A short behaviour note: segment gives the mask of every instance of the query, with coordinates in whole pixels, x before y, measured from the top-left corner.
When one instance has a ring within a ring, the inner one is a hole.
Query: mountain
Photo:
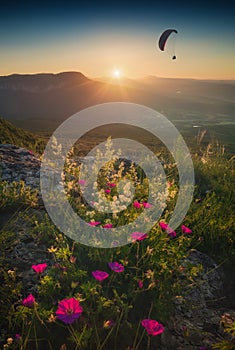
[[[79,72],[61,72],[63,73],[55,74],[48,73],[32,74],[33,75],[27,74],[23,75],[19,74],[14,74],[7,76],[0,76],[0,90],[24,91],[31,92],[36,92],[49,91],[53,89],[69,88],[83,84],[88,83],[89,79]]]
[[[0,118],[0,144],[12,144],[19,147],[23,147],[27,149],[35,151],[37,153],[42,153],[45,147],[46,143],[46,139],[35,134],[31,132],[24,130],[13,125],[13,124],[1,117]]]
[[[189,96],[209,98],[213,98],[224,101],[229,102],[234,102],[235,98],[235,81],[217,80],[203,80],[191,79],[169,78],[163,78],[152,76],[148,76],[138,80],[143,84],[151,89],[155,88],[156,89],[160,88],[163,91],[169,91],[170,89],[174,92],[183,94]]]
[[[50,133],[58,127],[62,122],[75,113],[87,107],[106,102],[119,101],[137,103],[150,107],[162,113],[175,124],[179,131],[188,135],[196,132],[192,127],[196,125],[207,129],[209,133],[214,134],[223,140],[229,138],[229,143],[234,143],[235,113],[235,81],[214,81],[190,79],[166,78],[151,76],[136,80],[125,77],[117,80],[105,77],[94,80],[86,77],[80,72],[64,72],[57,74],[43,73],[39,74],[25,75],[16,74],[0,77],[0,114],[16,125],[32,131],[45,131]]]

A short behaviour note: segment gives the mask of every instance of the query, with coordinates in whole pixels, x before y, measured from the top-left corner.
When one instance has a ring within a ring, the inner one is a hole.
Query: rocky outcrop
[[[218,301],[225,299],[223,284],[224,277],[223,272],[215,263],[215,262],[206,255],[196,250],[190,250],[188,258],[184,263],[189,263],[193,266],[201,266],[202,270],[189,287],[182,291],[182,294],[176,298],[174,311],[167,324],[166,330],[162,335],[162,350],[205,350],[212,349],[211,345],[222,340],[225,335],[221,323],[221,317],[226,313],[235,316],[235,312],[231,310],[225,310]]]
[[[31,293],[35,295],[37,292],[37,286],[39,282],[39,278],[32,269],[32,265],[43,263],[47,263],[48,267],[52,266],[54,264],[54,260],[52,256],[48,251],[48,247],[37,239],[38,238],[30,233],[31,229],[29,222],[23,222],[19,212],[19,216],[14,223],[13,232],[14,230],[14,239],[12,239],[11,244],[5,252],[5,264],[10,267],[10,271],[14,271],[16,279],[16,281],[21,282],[22,286],[22,294],[26,296]],[[33,208],[30,213],[31,216],[36,215],[36,216],[41,215]]]
[[[27,186],[29,186],[33,189],[39,189],[39,184],[40,160],[34,155],[32,151],[23,148],[8,144],[0,144],[0,177],[3,182],[5,180],[10,182],[23,180]]]

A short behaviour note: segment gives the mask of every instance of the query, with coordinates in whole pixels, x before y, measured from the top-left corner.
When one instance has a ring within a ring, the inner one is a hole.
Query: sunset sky
[[[176,1],[168,1],[142,2],[142,4],[118,1],[113,5],[98,1],[94,4],[87,2],[89,6],[78,4],[82,2],[43,2],[32,1],[27,3],[23,1],[14,2],[8,0],[0,4],[0,75],[8,75],[14,73],[31,73],[48,72],[57,73],[63,71],[79,71],[91,78],[109,76],[118,68],[124,76],[135,78],[151,75],[166,77],[184,77],[204,79],[235,79],[235,27],[234,14],[235,6],[226,4],[226,1],[220,1],[218,6],[217,1],[193,2],[188,1],[185,5]],[[158,37],[166,28],[174,28],[178,30],[175,46],[176,61],[171,59],[171,52],[161,52],[157,46]]]

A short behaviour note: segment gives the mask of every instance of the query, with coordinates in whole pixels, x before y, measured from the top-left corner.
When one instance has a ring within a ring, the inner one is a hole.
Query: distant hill
[[[214,81],[190,79],[166,78],[151,76],[136,80],[125,77],[119,80],[104,77],[94,80],[88,78],[80,72],[64,72],[57,74],[46,73],[27,75],[14,74],[7,76],[0,76],[0,115],[18,126],[30,131],[51,133],[65,120],[72,115],[83,109],[93,105],[114,101],[138,103],[152,108],[165,115],[179,130],[185,136],[194,136],[200,129],[194,129],[194,125],[207,130],[208,140],[214,138],[223,143],[228,143],[234,148],[235,120],[235,81]]]
[[[46,143],[46,139],[43,138],[31,132],[26,131],[13,125],[13,124],[1,117],[0,118],[0,144],[12,144],[21,147],[23,147],[29,150],[32,150],[37,153],[42,153],[45,147]]]
[[[14,121],[15,124],[34,131],[43,131],[52,130],[64,120],[78,111],[93,104],[99,103],[100,99],[99,92],[102,87],[102,83],[95,82],[85,77],[82,73],[76,72],[64,72],[66,73],[52,74],[21,75],[17,74],[8,76],[0,77],[0,114],[10,121]]]
[[[64,72],[57,74],[39,74],[25,75],[15,74],[7,76],[0,76],[0,115],[20,126],[35,131],[52,131],[63,121],[73,114],[89,106],[106,102],[117,101],[123,101],[137,103],[148,106],[166,114],[172,120],[177,119],[179,115],[187,115],[195,113],[219,115],[220,114],[232,116],[235,110],[235,85],[230,82],[221,81],[213,82],[189,79],[177,79],[161,78],[152,76],[137,80],[125,78],[115,82],[114,79],[102,79],[103,81],[96,81],[89,79],[79,72]]]
[[[0,89],[3,90],[21,91],[36,92],[49,91],[53,89],[69,88],[83,84],[91,81],[80,72],[63,72],[56,74],[49,73],[29,74],[14,74],[7,76],[0,76]]]

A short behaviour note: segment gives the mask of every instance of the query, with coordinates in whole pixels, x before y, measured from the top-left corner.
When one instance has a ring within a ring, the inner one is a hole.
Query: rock
[[[202,270],[195,281],[195,285],[182,291],[181,297],[176,299],[174,310],[172,316],[167,323],[165,331],[162,335],[161,350],[186,349],[198,350],[204,346],[208,349],[211,349],[211,345],[221,340],[221,335],[219,332],[221,317],[224,313],[224,309],[218,309],[215,300],[223,296],[223,274],[214,261],[204,254],[196,250],[191,250],[188,257],[182,264],[193,264],[193,266],[202,265]]]
[[[35,241],[33,237],[28,234],[21,231],[19,233],[15,230],[16,239],[12,243],[10,249],[6,252],[5,257],[5,263],[12,268],[10,269],[16,271],[17,280],[21,282],[23,287],[23,294],[27,295],[31,293],[34,294],[36,293],[38,282],[39,284],[39,279],[35,272],[32,269],[32,265],[40,263],[47,263],[48,267],[52,266],[54,264],[54,260],[51,254],[47,250],[44,244],[39,244]],[[31,227],[25,227],[25,231],[29,230]],[[13,226],[17,227],[17,222],[15,222]]]
[[[10,182],[23,180],[27,186],[29,186],[33,189],[39,189],[39,179],[40,165],[40,161],[32,152],[27,150],[23,148],[8,144],[0,144],[0,170],[1,178],[3,181],[5,180]]]
[[[15,181],[18,182],[21,180],[24,181],[25,185],[33,190],[39,190],[39,198],[40,196],[40,179],[41,161],[34,155],[32,151],[19,147],[9,144],[0,144],[0,172],[1,180],[11,182]],[[55,167],[45,166],[44,178],[46,185],[46,192],[50,186],[50,185],[56,183],[62,190],[64,186],[61,186],[61,173],[54,168]]]

